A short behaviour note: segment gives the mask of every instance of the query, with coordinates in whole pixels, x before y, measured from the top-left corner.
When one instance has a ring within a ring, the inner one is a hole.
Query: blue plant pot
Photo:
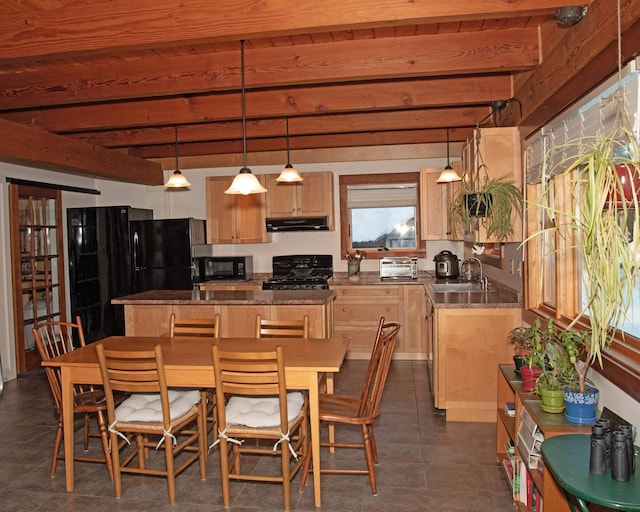
[[[578,391],[573,391],[566,387],[564,388],[565,410],[564,414],[566,419],[572,423],[587,424],[594,424],[597,418],[597,408],[599,397],[599,390],[591,386],[585,386],[585,394]]]

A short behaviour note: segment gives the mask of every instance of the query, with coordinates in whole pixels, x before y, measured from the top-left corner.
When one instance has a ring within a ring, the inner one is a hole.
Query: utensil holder
[[[360,263],[361,262],[358,261],[354,262],[348,262],[348,272],[347,270],[348,279],[352,281],[359,280],[360,276]]]

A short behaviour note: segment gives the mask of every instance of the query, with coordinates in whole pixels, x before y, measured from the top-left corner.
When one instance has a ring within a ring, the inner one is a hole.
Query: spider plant
[[[552,225],[533,233],[529,239],[551,231],[568,242],[556,251],[575,250],[581,259],[585,293],[584,306],[568,328],[572,327],[583,317],[588,317],[590,326],[588,334],[575,341],[574,360],[579,350],[585,351],[585,364],[580,369],[580,391],[584,393],[586,372],[596,360],[602,367],[602,352],[611,344],[625,319],[632,299],[632,284],[638,273],[640,241],[640,221],[637,184],[638,173],[638,144],[625,116],[623,104],[620,97],[614,127],[609,133],[595,137],[583,137],[552,148],[549,153],[574,155],[562,158],[549,170],[547,163],[552,159],[546,158],[543,167],[542,192],[530,206],[540,210],[546,218],[553,219]],[[550,201],[553,181],[546,178],[551,174],[568,180],[572,201],[558,204]],[[630,175],[631,198],[613,204],[611,197],[624,198],[623,183],[616,170],[616,166],[625,165]]]

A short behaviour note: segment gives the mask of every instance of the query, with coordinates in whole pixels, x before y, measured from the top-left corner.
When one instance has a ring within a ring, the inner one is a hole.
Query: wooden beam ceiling
[[[503,125],[521,125],[528,133],[615,69],[615,3],[611,0],[585,0],[587,17],[573,27],[558,27],[554,15],[557,8],[576,4],[570,0],[451,0],[447,3],[433,0],[330,0],[317,4],[297,4],[280,0],[257,1],[159,0],[82,0],[33,1],[1,0],[0,13],[0,119],[31,129],[31,143],[22,138],[0,145],[0,160],[25,162],[28,157],[17,145],[36,146],[45,130],[75,144],[73,157],[57,161],[34,154],[33,165],[77,171],[84,165],[88,173],[103,177],[105,170],[92,156],[96,147],[123,157],[127,151],[144,159],[170,157],[174,152],[174,125],[179,127],[180,155],[220,155],[241,151],[240,40],[245,40],[248,151],[279,151],[284,145],[285,118],[290,118],[291,147],[306,151],[340,148],[443,143],[448,127],[453,141],[465,140],[477,122],[489,114],[491,101],[516,97],[522,102],[522,119],[518,107],[509,107],[502,115]],[[640,45],[640,0],[622,1],[622,45],[626,59],[637,53]],[[111,174],[111,179],[149,183],[150,177],[125,161],[134,178]],[[11,129],[3,134],[12,139]]]

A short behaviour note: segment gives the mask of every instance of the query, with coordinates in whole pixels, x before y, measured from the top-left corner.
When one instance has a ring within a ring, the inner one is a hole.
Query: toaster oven
[[[384,257],[379,260],[380,276],[381,279],[417,279],[418,262],[416,257]]]

